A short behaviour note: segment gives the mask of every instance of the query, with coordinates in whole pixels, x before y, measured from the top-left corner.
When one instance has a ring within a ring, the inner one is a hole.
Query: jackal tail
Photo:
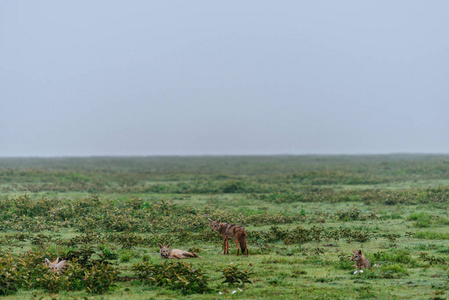
[[[246,253],[247,257],[249,253],[246,241],[247,236],[246,231],[243,230],[237,234],[236,238],[239,242],[240,247],[241,249],[242,255],[245,255]]]

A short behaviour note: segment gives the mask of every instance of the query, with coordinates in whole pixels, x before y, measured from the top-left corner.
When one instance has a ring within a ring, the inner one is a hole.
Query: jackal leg
[[[223,241],[223,252],[224,250],[223,254],[226,254],[226,238],[224,238]]]
[[[239,241],[236,237],[237,254],[238,257],[239,253],[239,249],[240,251],[239,246]]]

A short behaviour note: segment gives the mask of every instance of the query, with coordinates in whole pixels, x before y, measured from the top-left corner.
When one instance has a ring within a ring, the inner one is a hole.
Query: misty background
[[[449,40],[447,35],[449,2],[441,1],[256,1],[0,1],[0,156],[88,156],[113,155],[332,154],[393,153],[402,152],[425,153],[448,153],[449,105]]]

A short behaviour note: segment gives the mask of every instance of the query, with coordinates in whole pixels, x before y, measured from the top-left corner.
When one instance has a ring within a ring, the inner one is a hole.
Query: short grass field
[[[373,155],[366,156],[133,157],[55,158],[0,158],[0,295],[13,299],[33,298],[48,299],[286,299],[447,299],[449,295],[449,155]],[[210,230],[208,218],[245,226],[248,236],[249,256],[237,256],[235,243],[230,241],[230,255],[223,255],[221,235]],[[173,248],[196,252],[202,257],[179,261],[161,259],[158,243],[171,244]],[[361,250],[371,263],[371,269],[355,273],[352,249]],[[60,272],[51,272],[44,264],[45,257],[53,260],[58,257],[69,261],[69,267]]]

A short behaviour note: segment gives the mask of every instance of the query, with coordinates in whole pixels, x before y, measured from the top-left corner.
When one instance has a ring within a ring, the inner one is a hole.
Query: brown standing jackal
[[[229,239],[232,238],[236,240],[237,250],[237,257],[239,254],[239,250],[241,249],[242,254],[246,254],[248,256],[249,253],[246,242],[247,234],[243,226],[226,223],[220,223],[221,218],[216,221],[214,221],[208,218],[212,230],[217,232],[222,235],[223,241],[224,254],[229,254]],[[239,247],[240,244],[240,248]]]
[[[45,258],[45,262],[44,262],[46,266],[50,268],[53,272],[58,272],[65,268],[67,266],[67,262],[65,260],[59,261],[59,256],[55,261],[51,262],[48,258]]]
[[[193,252],[192,253],[185,251],[177,249],[169,249],[169,248],[171,244],[169,242],[169,244],[165,246],[165,247],[160,244],[159,243],[160,250],[160,254],[162,258],[171,259],[179,259],[196,257],[197,258],[201,258],[197,253]]]
[[[355,251],[356,250],[352,250],[353,252],[353,256],[352,261],[354,261],[357,263],[354,265],[356,268],[357,269],[362,269],[364,268],[369,269],[371,266],[370,262],[366,259],[361,250]]]

